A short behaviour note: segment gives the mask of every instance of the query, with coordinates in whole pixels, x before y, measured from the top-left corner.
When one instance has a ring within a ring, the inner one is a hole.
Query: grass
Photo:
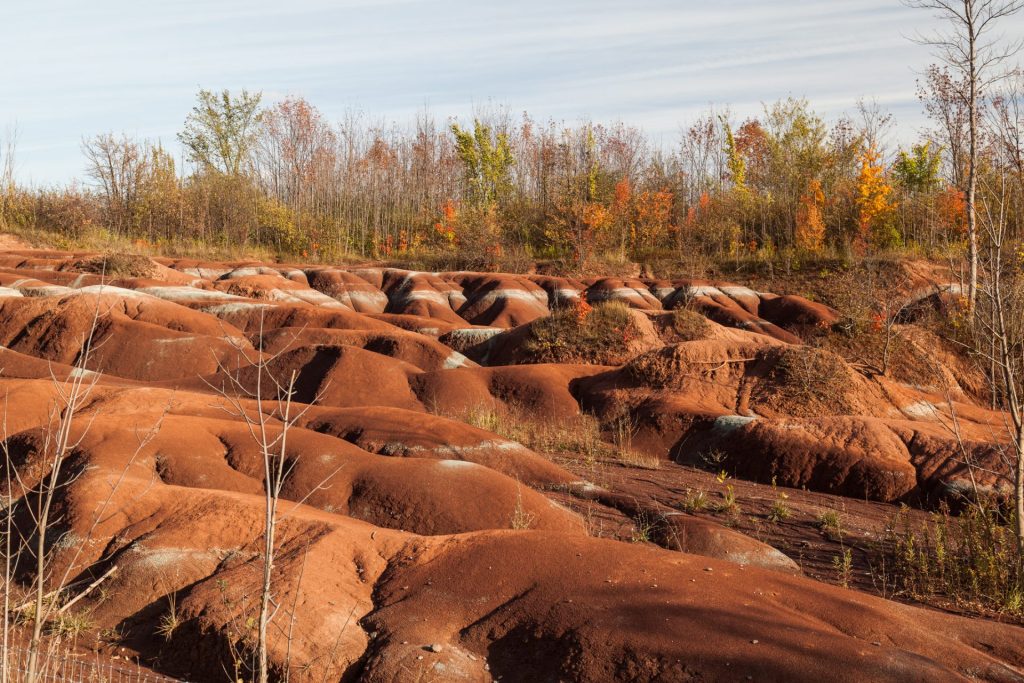
[[[159,624],[156,630],[157,634],[169,642],[182,622],[181,616],[177,610],[176,601],[176,597],[173,593],[168,596],[168,610],[160,617]]]
[[[1018,552],[1014,534],[998,506],[990,500],[968,506],[960,515],[953,515],[945,505],[923,522],[912,523],[905,509],[896,514],[888,523],[879,554],[873,562],[872,575],[886,596],[907,598],[940,606],[951,604],[963,610],[980,614],[998,614],[1024,620],[1024,564]]]
[[[721,495],[721,502],[716,505],[715,511],[719,513],[734,516],[739,514],[740,509],[734,489],[732,485],[726,484],[724,490]]]
[[[77,639],[81,634],[90,630],[94,627],[94,623],[87,612],[74,612],[71,611],[58,614],[50,623],[49,626],[50,633],[59,637],[67,637],[73,639]]]
[[[517,498],[515,507],[512,516],[510,524],[511,528],[515,530],[525,530],[531,528],[537,516],[525,509],[522,503],[522,497],[521,490],[517,490]]]
[[[473,426],[489,431],[539,452],[551,454],[580,454],[589,459],[610,455],[610,446],[602,441],[599,421],[593,416],[582,414],[570,420],[538,420],[526,415],[524,411],[514,407],[503,410],[493,406],[481,406],[455,417]]]
[[[604,364],[617,364],[625,360],[631,342],[639,333],[629,307],[622,302],[602,302],[592,307],[584,302],[572,307],[561,308],[531,324],[529,337],[523,344],[524,351],[535,361],[559,363],[576,362]]]

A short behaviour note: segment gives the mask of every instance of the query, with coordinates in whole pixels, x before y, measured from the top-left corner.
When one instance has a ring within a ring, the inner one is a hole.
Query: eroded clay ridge
[[[741,477],[885,501],[918,501],[966,485],[962,453],[947,424],[955,410],[964,446],[981,465],[980,486],[999,487],[996,432],[1001,418],[972,402],[947,367],[932,384],[903,382],[861,371],[830,355],[824,391],[797,371],[822,361],[802,340],[833,325],[843,313],[804,299],[720,283],[601,278],[583,281],[535,275],[412,272],[394,269],[100,258],[93,254],[19,251],[0,253],[0,357],[10,458],[27,486],[48,476],[45,445],[53,408],[70,378],[96,380],[74,420],[74,475],[60,491],[64,538],[57,554],[83,579],[118,567],[89,606],[100,628],[117,629],[147,663],[189,680],[223,680],[233,645],[244,641],[261,578],[264,461],[249,426],[232,408],[269,413],[268,404],[230,394],[232,385],[252,389],[261,358],[275,378],[294,378],[301,416],[287,435],[289,467],[273,584],[279,611],[270,633],[271,661],[295,681],[518,680],[1024,680],[1019,628],[921,610],[815,582],[794,574],[792,562],[750,538],[693,521],[694,555],[588,537],[584,519],[545,496],[546,491],[615,496],[518,443],[465,421],[480,410],[554,422],[592,413],[607,427],[626,418],[633,429],[632,447],[659,458],[694,461],[711,452]],[[580,302],[619,301],[622,339],[597,357],[567,352],[571,362],[541,362],[542,322],[558,311],[588,316]],[[683,304],[705,322],[681,337],[668,318]],[[155,635],[172,594],[182,621],[167,638]],[[266,427],[271,438],[283,425],[272,417]]]

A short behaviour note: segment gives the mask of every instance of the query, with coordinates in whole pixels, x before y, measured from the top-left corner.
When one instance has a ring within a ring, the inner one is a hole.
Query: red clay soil
[[[964,449],[982,466],[977,483],[999,493],[1008,481],[996,456],[1001,418],[946,378],[934,385],[901,383],[801,341],[827,334],[842,312],[802,298],[717,282],[606,278],[582,281],[532,274],[423,273],[389,268],[226,263],[17,250],[0,254],[0,378],[11,483],[31,489],[51,479],[53,434],[71,382],[83,382],[57,498],[60,542],[52,543],[52,567],[84,585],[111,570],[101,587],[75,604],[100,652],[120,651],[159,673],[194,681],[222,681],[238,662],[247,677],[263,569],[264,487],[263,438],[279,446],[288,471],[281,495],[272,586],[275,611],[268,638],[274,680],[645,681],[1024,681],[1024,632],[1018,626],[894,602],[872,593],[869,541],[901,501],[924,507],[965,488]],[[608,365],[535,362],[524,343],[531,323],[578,299],[623,302],[649,327],[644,344]],[[553,457],[514,440],[516,424],[563,431],[589,420],[603,435],[605,452],[628,452],[648,469],[606,464],[591,451]],[[728,474],[738,502],[730,515],[688,504],[698,490],[715,502],[723,498],[723,481],[690,466],[711,463]],[[670,332],[669,310],[682,305],[707,317],[696,338]],[[846,533],[842,547],[814,525],[823,508],[842,511]],[[831,559],[847,545],[855,549],[851,589],[838,588]],[[782,490],[793,514],[773,523],[768,512]],[[32,579],[26,557],[20,557],[19,591]],[[464,356],[492,339],[501,353]],[[32,517],[19,511],[13,520],[29,538]]]

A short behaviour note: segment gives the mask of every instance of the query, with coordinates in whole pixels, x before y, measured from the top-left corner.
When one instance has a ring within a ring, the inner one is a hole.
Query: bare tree
[[[235,346],[239,361],[237,369],[231,369],[218,362],[223,382],[220,386],[206,382],[210,388],[224,399],[223,410],[232,417],[241,421],[259,450],[263,467],[264,511],[263,546],[257,630],[255,673],[259,683],[267,683],[269,679],[268,642],[268,629],[282,605],[277,601],[273,585],[278,533],[281,523],[288,515],[279,512],[283,489],[298,461],[288,455],[288,433],[320,397],[316,395],[307,405],[295,402],[297,374],[293,369],[287,381],[280,381],[272,371],[272,364],[288,350],[288,346],[274,354],[259,353],[249,366],[245,367],[246,351],[235,338],[225,337]],[[340,471],[340,467],[331,472],[299,500],[294,501],[293,509],[303,504],[316,492],[320,490]],[[261,310],[258,337],[263,339],[264,321]],[[286,669],[290,668],[290,662],[285,662]]]
[[[86,174],[98,184],[106,206],[108,225],[118,231],[128,229],[132,224],[149,154],[145,146],[125,135],[117,136],[112,133],[105,133],[82,141],[82,151],[87,161]]]
[[[980,117],[981,104],[989,87],[1006,75],[1001,66],[1021,48],[1020,40],[1004,46],[999,36],[993,34],[998,22],[1024,9],[1024,0],[903,0],[907,6],[931,11],[947,22],[948,28],[926,37],[919,37],[918,42],[931,46],[939,59],[959,77],[958,97],[966,107],[968,114],[968,131],[967,176],[965,189],[968,227],[969,261],[968,301],[972,310],[976,302],[978,282],[978,252],[976,199]]]
[[[981,205],[980,220],[986,245],[979,284],[979,311],[976,317],[979,332],[976,351],[994,370],[990,380],[992,392],[1000,398],[1009,420],[1005,427],[1011,449],[1008,465],[1013,473],[1015,531],[1020,559],[1024,560],[1024,280],[1014,267],[1008,217],[1010,209],[1006,174],[1004,170],[994,181],[986,199]]]

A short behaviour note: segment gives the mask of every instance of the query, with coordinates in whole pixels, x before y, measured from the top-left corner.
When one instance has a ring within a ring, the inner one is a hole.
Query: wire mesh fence
[[[43,650],[39,655],[33,682],[116,683],[185,683],[181,680],[146,671],[124,660],[118,660],[96,653],[56,652]],[[0,655],[0,683],[25,681],[29,670],[31,650],[16,648],[8,648],[6,658]]]

